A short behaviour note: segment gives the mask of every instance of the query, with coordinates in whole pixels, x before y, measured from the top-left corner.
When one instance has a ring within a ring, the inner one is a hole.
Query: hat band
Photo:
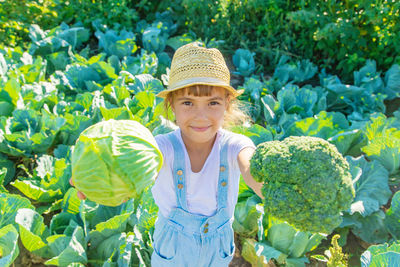
[[[222,80],[210,77],[194,77],[196,78],[191,78],[183,80],[172,85],[170,85],[168,89],[171,90],[180,87],[190,84],[208,84],[212,85],[231,86]]]

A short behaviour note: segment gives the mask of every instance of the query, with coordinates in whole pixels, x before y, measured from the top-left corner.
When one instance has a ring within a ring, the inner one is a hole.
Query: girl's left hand
[[[264,199],[262,192],[263,183],[262,183],[255,181],[250,172],[250,160],[255,150],[254,148],[250,147],[246,147],[239,152],[238,157],[239,168],[240,168],[242,176],[246,184],[262,199]]]

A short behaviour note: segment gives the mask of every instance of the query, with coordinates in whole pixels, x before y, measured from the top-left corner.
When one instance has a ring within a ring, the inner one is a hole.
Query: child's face
[[[198,143],[204,143],[213,139],[218,129],[222,126],[224,119],[224,114],[227,108],[228,102],[225,89],[217,88],[213,88],[210,96],[195,96],[188,94],[188,90],[183,90],[184,93],[177,94],[173,99],[171,105],[173,111],[175,115],[177,125],[180,127],[183,136],[193,142]]]

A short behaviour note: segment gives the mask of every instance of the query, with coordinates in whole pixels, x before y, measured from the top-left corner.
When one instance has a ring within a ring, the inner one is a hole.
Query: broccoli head
[[[265,211],[274,217],[288,222],[300,230],[305,231],[323,233],[331,233],[342,222],[341,211],[349,209],[355,194],[348,163],[334,145],[321,138],[304,136],[292,136],[280,141],[270,141],[259,144],[251,160],[251,173],[255,180],[265,183],[263,187],[263,193],[265,197],[264,204]]]

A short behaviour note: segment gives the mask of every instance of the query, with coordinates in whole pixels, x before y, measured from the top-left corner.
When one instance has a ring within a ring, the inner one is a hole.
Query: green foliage
[[[135,36],[132,32],[128,32],[125,30],[123,30],[119,33],[112,30],[108,30],[104,33],[98,29],[95,34],[99,41],[99,48],[103,49],[109,57],[110,56],[114,55],[121,59],[125,57],[132,55],[137,49],[135,41]]]
[[[221,48],[233,75],[232,84],[246,91],[239,97],[255,124],[249,123],[231,129],[249,137],[257,144],[296,135],[320,137],[335,145],[342,155],[347,155],[356,195],[349,209],[343,211],[341,228],[368,243],[381,243],[398,239],[398,194],[394,195],[389,209],[383,209],[392,195],[388,185],[398,185],[398,135],[400,113],[395,105],[400,95],[399,38],[399,3],[395,1],[272,1],[250,0],[216,1],[105,1],[79,0],[2,1],[0,7],[0,241],[1,265],[10,265],[18,253],[18,238],[31,253],[49,260],[47,264],[63,266],[111,266],[116,265],[149,266],[152,249],[152,235],[157,209],[149,189],[135,199],[117,207],[105,207],[89,201],[81,201],[68,183],[71,173],[71,151],[81,133],[90,126],[104,120],[137,120],[155,135],[173,130],[175,126],[165,118],[161,100],[155,95],[167,85],[172,52],[183,44],[199,40],[209,47]],[[255,266],[266,266],[269,259],[287,266],[302,266],[308,261],[306,253],[318,245],[323,236],[300,231],[281,221],[261,220],[264,208],[255,193],[241,184],[234,226],[242,241],[243,256]],[[393,250],[373,258],[380,260],[396,259]],[[327,185],[318,182],[319,192],[328,192]],[[283,210],[295,204],[285,199]],[[17,188],[23,196],[11,195]],[[234,51],[246,51],[240,58]],[[258,229],[258,241],[254,235]],[[393,115],[386,113],[388,107]]]
[[[15,109],[12,114],[13,116],[8,118],[4,117],[1,117],[0,127],[3,130],[1,134],[3,142],[0,145],[0,151],[5,154],[12,156],[31,156],[34,154],[39,154],[46,153],[48,149],[52,146],[58,133],[65,122],[65,119],[56,116],[50,112],[44,111],[41,113],[32,109]]]
[[[350,215],[357,213],[363,217],[367,217],[380,209],[381,206],[386,204],[392,194],[389,187],[388,178],[389,177],[388,172],[383,165],[376,160],[367,161],[365,157],[362,156],[355,158],[347,156],[346,159],[350,166],[350,171],[352,175],[353,184],[356,192],[356,196],[352,203],[350,208],[348,211]]]
[[[308,60],[303,60],[295,62],[289,62],[290,58],[286,56],[280,57],[280,59],[278,64],[275,69],[274,73],[274,77],[278,78],[278,80],[285,84],[289,82],[298,83],[304,82],[314,77],[318,70],[318,67]]]
[[[349,266],[348,261],[348,255],[343,253],[341,248],[338,243],[338,239],[340,238],[340,235],[336,234],[332,236],[331,243],[332,246],[327,250],[323,253],[326,255],[312,255],[311,257],[320,261],[325,262],[326,262],[327,267],[347,267]]]
[[[238,1],[220,1],[216,4],[212,1],[189,1],[183,0],[170,7],[177,12],[182,12],[183,17],[179,18],[180,24],[186,26],[203,38],[213,36],[220,40],[225,40],[225,49],[232,49],[230,53],[242,46],[256,53],[257,63],[270,62],[262,65],[263,72],[271,72],[277,63],[277,59],[282,55],[295,55],[302,58],[312,59],[314,63],[338,74],[347,81],[352,78],[352,72],[362,66],[369,59],[375,59],[380,69],[388,69],[393,63],[399,63],[400,53],[398,41],[399,27],[398,20],[400,3],[396,1],[344,1],[316,1],[312,0],[300,1],[264,1],[258,0]]]
[[[82,44],[86,42],[89,38],[89,31],[83,27],[69,27],[67,24],[63,23],[61,25],[52,29],[47,31],[43,31],[39,26],[35,24],[31,25],[30,29],[29,36],[32,42],[29,53],[32,55],[46,56],[56,52],[67,52],[70,46],[70,49],[75,51],[81,48]]]
[[[304,266],[305,263],[309,263],[306,253],[314,250],[326,236],[324,234],[299,231],[287,223],[276,219],[261,211],[262,216],[258,220],[259,227],[258,236],[258,240],[247,238],[244,241],[245,248],[242,252],[243,258],[257,266],[269,266],[268,263],[273,258],[280,265],[291,267],[292,266]]]
[[[261,203],[260,199],[257,195],[253,194],[253,195],[249,197],[244,201],[239,201],[235,207],[234,216],[234,221],[232,226],[235,232],[239,234],[242,237],[255,237],[258,230],[258,226],[257,221],[260,216],[260,212],[257,209],[257,204]]]
[[[31,1],[22,0],[20,1],[3,1],[0,7],[0,44],[5,44],[9,46],[14,47],[18,45],[25,46],[28,39],[28,29],[31,24],[36,24],[46,30],[53,28],[64,22],[69,25],[74,25],[78,24],[82,25],[86,28],[93,30],[92,22],[97,20],[97,24],[102,24],[114,29],[132,29],[140,19],[154,14],[159,4],[159,1],[142,0],[137,2],[113,0],[112,1],[72,0],[68,1],[52,0],[47,0],[41,1],[37,0]]]
[[[361,147],[365,146],[367,142],[366,137],[362,130],[350,125],[350,123],[342,113],[338,112],[330,112],[322,111],[312,117],[310,117],[296,121],[287,128],[286,133],[287,136],[293,135],[296,136],[313,136],[325,139],[336,146],[339,152],[343,155],[361,156]]]
[[[385,115],[381,114],[375,117],[371,118],[371,122],[366,125],[365,133],[368,139],[368,144],[361,149],[366,154],[368,158],[377,160],[388,170],[391,175],[398,172],[400,168],[400,129],[399,131],[400,122],[393,117],[387,119]]]
[[[395,267],[400,260],[400,245],[398,241],[390,245],[386,243],[379,245],[373,245],[368,248],[368,250],[363,253],[361,257],[361,267],[376,267],[380,266]]]
[[[1,266],[10,266],[17,257],[19,255],[18,238],[19,235],[18,232],[13,225],[10,224],[0,228],[0,262]]]
[[[249,238],[245,238],[247,239],[242,240],[241,244],[242,246],[241,254],[244,259],[248,262],[251,263],[251,266],[256,267],[267,267],[269,266],[267,262],[266,261],[265,256],[261,255],[257,255],[257,253],[254,248],[255,248],[256,241],[257,240]]]
[[[3,154],[0,154],[0,167],[2,170],[0,175],[3,176],[4,180],[1,184],[7,185],[10,181],[14,178],[16,169],[15,165],[13,161],[9,160],[7,156]]]
[[[237,49],[232,59],[237,71],[233,73],[238,74],[239,74],[243,76],[249,76],[254,72],[255,68],[254,53],[252,53],[248,50],[242,49]]]
[[[64,159],[56,159],[49,155],[44,155],[36,160],[37,166],[33,173],[34,174],[27,173],[26,176],[21,176],[16,180],[10,183],[26,196],[37,202],[50,202],[50,203],[62,198],[67,191],[69,187],[68,181],[71,174],[71,169],[69,163]]]
[[[15,227],[18,227],[15,221],[15,218],[19,209],[26,208],[30,209],[34,209],[34,207],[28,199],[19,195],[12,194],[6,193],[0,193],[0,211],[2,215],[0,218],[0,229],[6,226],[11,224]]]
[[[398,190],[393,196],[391,201],[391,205],[389,209],[386,214],[384,222],[386,227],[395,240],[400,240],[400,193]]]
[[[282,141],[272,141],[263,143],[258,146],[251,160],[251,173],[256,180],[264,183],[263,190],[265,211],[275,217],[293,224],[297,229],[319,233],[329,233],[339,226],[342,220],[340,212],[349,208],[354,195],[354,191],[349,170],[349,165],[335,147],[323,139],[314,137],[299,137],[291,136]]]
[[[328,261],[327,264],[328,267],[344,267],[348,266],[347,259],[348,256],[344,254],[343,255],[342,248],[338,245],[338,241],[337,240],[341,237],[338,235],[334,235],[331,241],[332,247],[329,248],[329,254],[330,256]]]
[[[45,25],[49,28],[52,28],[60,24],[61,20],[57,20],[57,13],[54,9],[56,3],[52,0],[46,0],[40,1],[36,0],[32,1],[24,0],[19,1],[2,1],[0,7],[0,44],[6,45],[14,47],[20,45],[26,48],[29,32],[28,30],[31,24]]]
[[[90,261],[93,266],[101,266],[105,264],[121,264],[125,266],[137,265],[149,266],[152,248],[148,245],[150,230],[154,225],[157,210],[144,209],[138,205],[141,201],[134,205],[133,200],[117,207],[105,207],[89,201],[82,201],[75,197],[70,197],[67,193],[63,201],[66,206],[75,206],[78,210],[72,213],[72,209],[66,209],[52,217],[49,228],[44,222],[44,218],[32,209],[20,208],[14,218],[18,226],[21,240],[26,249],[37,256],[47,259],[46,264],[61,266],[67,266],[73,263],[86,264]],[[147,217],[152,219],[153,223],[150,223],[143,228],[138,229],[134,224],[136,220],[134,213],[141,214],[148,212]]]
[[[58,12],[58,15],[62,21],[64,21],[69,24],[73,24],[81,21],[85,27],[90,27],[93,21],[100,20],[102,24],[108,25],[112,27],[118,26],[121,27],[132,28],[134,24],[139,19],[139,15],[135,8],[135,4],[129,1],[124,0],[120,1],[107,1],[99,0],[101,1],[81,0],[72,0],[67,2],[63,1],[53,1],[57,4],[54,9]]]

